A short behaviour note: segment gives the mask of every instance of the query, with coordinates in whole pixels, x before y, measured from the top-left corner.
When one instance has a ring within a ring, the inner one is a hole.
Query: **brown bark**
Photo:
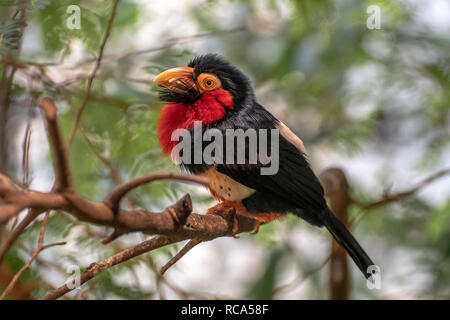
[[[349,185],[344,172],[338,168],[330,168],[321,175],[321,180],[325,190],[325,194],[329,197],[330,207],[336,216],[349,228],[348,211],[349,206],[351,203],[351,199],[349,195]],[[333,238],[332,240],[330,262],[330,278],[329,291],[330,299],[337,300],[345,300],[349,298],[350,284],[350,280],[348,266],[347,254],[344,248],[337,243]]]
[[[10,297],[15,300],[32,300],[31,290],[35,287],[29,284],[25,284],[17,283],[14,287],[9,293]],[[0,288],[5,289],[15,276],[11,271],[8,266],[4,264],[0,264]]]

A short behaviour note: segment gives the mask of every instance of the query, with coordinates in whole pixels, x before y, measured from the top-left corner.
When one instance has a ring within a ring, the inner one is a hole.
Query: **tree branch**
[[[438,179],[446,175],[450,174],[450,167],[439,171],[432,175],[426,178],[421,182],[414,187],[406,191],[396,193],[388,195],[383,196],[380,200],[373,202],[362,207],[362,209],[367,211],[383,205],[385,205],[393,202],[398,201],[411,195],[412,195],[424,187]]]
[[[134,179],[128,182],[122,184],[117,187],[110,195],[105,198],[104,203],[111,208],[114,213],[118,213],[117,212],[119,208],[121,199],[129,192],[134,189],[144,184],[159,180],[168,180],[168,179],[184,181],[188,181],[204,185],[204,186],[208,186],[208,180],[195,176],[189,174],[175,173],[157,173],[155,174],[150,174],[150,175]]]
[[[324,186],[325,194],[329,199],[330,207],[333,212],[336,216],[344,225],[349,226],[348,215],[348,209],[351,203],[351,200],[349,194],[349,183],[343,170],[339,168],[329,168],[320,175],[320,180]],[[335,300],[346,300],[349,298],[350,286],[350,280],[347,257],[347,254],[344,248],[334,239],[332,239],[330,262],[330,268],[329,272],[330,278],[329,287],[330,299]]]
[[[69,165],[68,152],[66,148],[62,134],[59,128],[57,117],[57,109],[52,99],[45,97],[40,100],[39,105],[43,111],[44,111],[47,123],[47,128],[54,154],[54,160],[56,180],[56,187],[62,189],[72,189],[72,179]]]
[[[143,242],[136,246],[124,250],[106,259],[96,263],[91,264],[80,276],[80,286],[105,270],[113,266],[147,252],[178,241],[176,238],[172,239],[166,236],[157,236],[149,240]],[[44,297],[43,300],[55,300],[75,288],[71,289],[65,284]]]

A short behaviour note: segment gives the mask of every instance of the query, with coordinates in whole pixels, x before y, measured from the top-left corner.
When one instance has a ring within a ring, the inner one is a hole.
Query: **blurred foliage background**
[[[155,1],[121,0],[81,124],[70,151],[70,160],[76,190],[90,200],[100,200],[119,182],[157,171],[177,169],[168,158],[162,157],[157,142],[155,127],[161,104],[151,78],[166,68],[185,65],[197,54],[212,52],[221,54],[249,75],[255,87],[258,100],[302,138],[309,152],[312,166],[318,172],[330,166],[339,166],[346,171],[356,203],[366,204],[379,199],[386,193],[407,190],[428,176],[450,165],[450,2],[445,0],[431,2],[390,0],[370,1],[344,0],[271,0]],[[0,85],[0,170],[31,189],[50,191],[53,181],[52,163],[42,116],[36,106],[36,100],[45,94],[56,100],[64,135],[68,137],[85,94],[88,81],[112,11],[113,1],[33,0],[0,0],[0,48],[2,77]],[[180,245],[163,248],[110,269],[65,297],[81,299],[235,298],[328,299],[328,276],[329,235],[323,230],[310,227],[293,217],[263,227],[256,236],[244,235],[239,239],[218,239],[195,247],[159,281],[154,271],[176,253]],[[444,177],[406,199],[368,212],[352,230],[382,270],[382,290],[367,290],[365,281],[351,263],[351,298],[401,299],[450,298],[450,178]],[[29,289],[31,296],[39,297],[65,282],[68,267],[75,264],[83,268],[147,237],[139,234],[127,235],[107,246],[99,243],[111,230],[77,221],[63,212],[52,212],[45,242],[68,241],[67,245],[46,250],[20,279],[20,285]],[[136,205],[153,210],[162,209],[188,191],[194,196],[195,212],[202,212],[214,202],[203,189],[169,182],[158,182],[138,189],[130,195]],[[36,245],[41,223],[39,219],[26,230],[7,254],[4,264],[12,275],[21,268]],[[368,5],[378,5],[381,10],[381,30],[372,30],[366,27]],[[67,7],[76,4],[81,8],[81,29],[69,29]],[[31,134],[29,159],[25,161],[23,142],[28,130]],[[352,218],[364,214],[359,206],[353,205],[350,213]],[[16,224],[16,220],[0,227],[0,237]]]

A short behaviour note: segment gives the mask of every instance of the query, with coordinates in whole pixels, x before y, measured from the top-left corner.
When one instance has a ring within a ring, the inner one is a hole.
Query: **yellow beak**
[[[191,89],[196,89],[195,81],[193,79],[194,68],[188,67],[177,67],[165,71],[156,76],[153,80],[154,81],[167,88],[174,91],[184,93]]]

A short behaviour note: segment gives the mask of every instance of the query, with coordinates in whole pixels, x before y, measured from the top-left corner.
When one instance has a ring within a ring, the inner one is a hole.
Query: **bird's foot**
[[[260,225],[263,224],[260,221],[256,220],[254,220],[254,229],[251,233],[250,231],[250,234],[255,235],[259,232]]]
[[[235,209],[235,211],[239,211],[239,209],[240,205],[237,202],[233,201],[222,201],[207,210],[206,214],[217,214],[218,212],[225,211],[232,209]]]
[[[235,202],[231,201],[223,201],[212,207],[207,210],[206,214],[211,214],[218,215],[225,219],[226,220],[231,222],[232,224],[231,232],[233,237],[235,238],[239,238],[239,237],[235,235],[238,233],[239,227],[239,222],[236,213],[239,209],[239,204]]]
[[[238,230],[238,221],[236,213],[251,218],[254,222],[254,230],[250,234],[254,235],[258,233],[261,225],[271,222],[273,220],[282,218],[287,215],[284,213],[251,213],[243,206],[242,202],[238,201],[223,201],[208,209],[207,214],[214,214],[222,216],[224,218],[224,214],[228,211],[233,210],[233,233],[236,234]],[[237,237],[235,234],[233,237]]]

